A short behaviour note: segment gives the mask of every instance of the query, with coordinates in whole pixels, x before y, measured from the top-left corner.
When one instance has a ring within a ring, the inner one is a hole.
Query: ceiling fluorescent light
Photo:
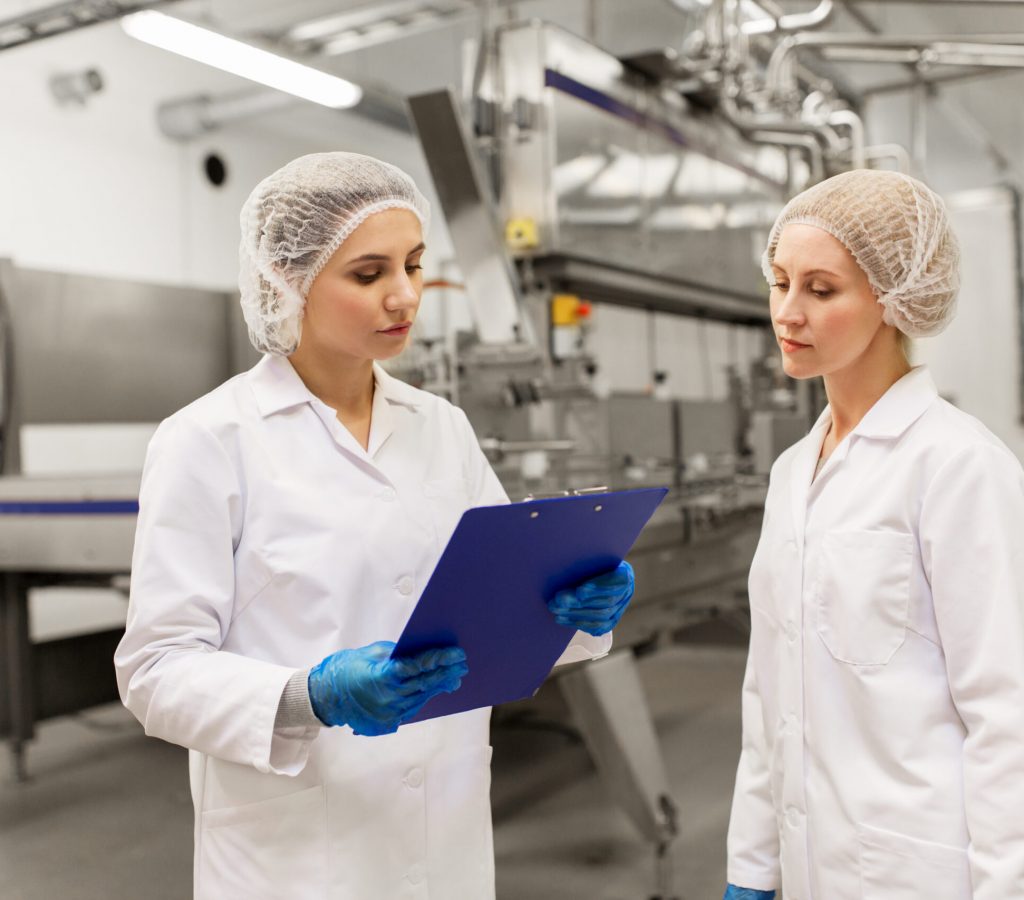
[[[362,89],[352,82],[212,31],[155,11],[141,11],[122,18],[122,27],[127,34],[139,40],[194,60],[319,104],[334,108],[348,108],[356,105],[362,97]]]

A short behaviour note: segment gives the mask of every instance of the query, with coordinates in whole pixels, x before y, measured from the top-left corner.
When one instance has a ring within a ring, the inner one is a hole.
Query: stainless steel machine
[[[582,314],[590,302],[697,318],[764,333],[769,320],[758,256],[767,230],[786,197],[791,175],[786,151],[751,141],[720,115],[697,113],[674,91],[652,83],[604,51],[556,27],[531,21],[497,29],[491,57],[477,64],[490,72],[489,91],[460,98],[448,90],[410,98],[411,113],[442,204],[476,326],[475,335],[420,355],[405,374],[446,392],[466,410],[510,496],[604,486],[619,488],[665,483],[673,490],[630,554],[639,587],[629,614],[617,630],[613,655],[556,676],[606,787],[656,851],[656,896],[674,896],[668,850],[683,814],[670,794],[656,734],[635,664],[635,654],[712,615],[743,613],[747,571],[758,535],[766,483],[763,451],[774,452],[779,418],[803,423],[807,412],[779,379],[734,375],[725,399],[680,400],[659,393],[605,393],[595,387],[602,360],[588,347]]]
[[[603,359],[587,345],[582,310],[591,302],[696,318],[763,333],[768,319],[757,258],[765,232],[793,180],[788,151],[749,139],[723,116],[691,107],[679,95],[574,35],[539,22],[501,27],[478,69],[490,79],[486,93],[475,76],[465,99],[446,91],[410,99],[411,114],[434,178],[474,318],[475,331],[411,354],[400,376],[446,394],[465,409],[510,497],[604,486],[616,489],[665,483],[673,490],[630,554],[639,585],[634,605],[617,632],[616,652],[604,660],[559,672],[560,684],[606,785],[656,851],[658,896],[675,893],[667,863],[682,812],[673,799],[633,656],[709,615],[742,613],[746,574],[759,530],[767,460],[784,431],[779,417],[798,423],[808,410],[777,377],[734,373],[727,398],[684,400],[658,393],[610,393],[597,389]],[[36,719],[116,697],[109,659],[120,632],[84,636],[67,646],[32,645],[28,638],[26,590],[42,583],[106,582],[128,574],[138,472],[118,477],[37,479],[18,474],[20,426],[31,423],[157,421],[253,361],[230,295],[26,271],[0,263],[0,304],[6,341],[0,493],[0,566],[5,581],[0,631],[6,649],[0,694],[0,733],[10,736],[19,774]],[[71,657],[96,669],[71,693],[59,675]]]
[[[126,584],[131,562],[141,463],[125,471],[87,474],[71,460],[67,471],[43,475],[24,474],[21,439],[27,426],[102,423],[155,423],[251,363],[252,356],[230,294],[25,269],[0,260],[0,340],[3,378],[0,387],[0,540],[0,640],[4,649],[0,669],[0,735],[9,738],[16,777],[25,777],[25,748],[39,720],[118,699],[111,659],[122,628],[33,643],[30,639],[28,593],[37,587]]]

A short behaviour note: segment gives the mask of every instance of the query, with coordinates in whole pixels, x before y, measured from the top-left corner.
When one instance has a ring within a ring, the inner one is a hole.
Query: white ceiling
[[[621,56],[667,45],[679,47],[690,30],[699,24],[697,18],[679,13],[667,0],[526,0],[504,4],[500,16],[509,15],[508,9],[521,18],[536,17],[555,22],[581,33],[593,22],[596,27],[595,41]],[[886,34],[938,35],[968,35],[973,32],[1024,34],[1024,5],[968,0],[964,3],[934,2],[900,2],[896,0],[839,0],[837,12],[824,32],[867,34],[863,24],[850,10],[872,21]],[[402,92],[449,81],[459,73],[457,57],[462,40],[475,34],[477,25],[466,21],[443,29],[321,61],[323,65],[340,72],[360,72]],[[364,0],[294,0],[288,4],[266,0],[184,0],[170,6],[192,16],[204,17],[240,35],[281,34],[295,24],[328,15],[388,5]],[[1024,79],[1010,75],[981,82],[980,90],[960,91],[976,106],[980,96],[993,98],[981,107],[991,106],[997,118],[1005,118],[1008,105],[1014,105]],[[913,78],[908,68],[875,64],[834,63],[850,86],[861,88]],[[776,0],[789,12],[805,11],[816,6],[818,0]],[[471,6],[475,0],[461,0]]]
[[[666,0],[526,0],[504,4],[499,16],[538,17],[586,34],[619,56],[667,46],[679,47],[698,22],[697,17],[680,13]],[[472,17],[441,28],[337,56],[318,59],[316,64],[368,86],[380,86],[402,95],[460,82],[464,42],[477,34],[479,26]],[[883,0],[841,3],[826,32],[865,33],[863,26],[849,9],[862,13],[888,34],[935,34],[968,35],[973,32],[1024,33],[1024,5],[995,5],[979,0],[963,4],[941,2],[911,3]],[[166,4],[167,10],[242,37],[279,36],[298,23],[337,13],[379,8],[389,3],[352,0],[181,0]],[[1024,143],[1024,71],[942,87],[941,94],[975,118],[984,132],[1009,155]],[[914,76],[906,67],[833,63],[845,82],[857,89],[910,79]],[[311,107],[295,109],[280,117],[281,127],[315,132],[321,122],[326,130],[334,127],[330,114]],[[54,0],[0,0],[0,21],[23,12],[54,5]],[[775,0],[789,12],[812,9],[818,0]],[[223,77],[211,70],[208,75],[211,94],[223,91]],[[461,0],[436,0],[451,6]],[[27,54],[29,47],[8,51]]]

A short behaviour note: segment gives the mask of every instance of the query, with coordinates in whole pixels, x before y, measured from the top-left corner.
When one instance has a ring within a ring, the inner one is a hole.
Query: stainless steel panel
[[[554,253],[519,261],[522,268],[529,266],[531,275],[539,280],[543,279],[552,291],[575,294],[588,300],[682,315],[687,315],[744,325],[758,325],[769,321],[768,305],[760,295],[736,292],[723,287],[705,284],[693,280],[635,270],[587,256],[571,256],[560,253]]]
[[[609,450],[614,460],[620,460],[626,457],[643,462],[653,461],[675,465],[679,460],[676,408],[673,402],[660,400],[645,394],[614,394],[607,399]]]
[[[223,381],[229,376],[227,296],[222,293],[5,267],[0,275],[8,305],[13,337],[13,376],[16,400],[23,422],[126,422],[159,420]]]
[[[683,400],[678,402],[682,460],[687,460],[699,454],[711,458],[736,455],[739,447],[737,428],[738,411],[733,401]]]
[[[774,462],[782,452],[806,435],[808,428],[808,420],[806,415],[800,412],[768,410],[756,410],[752,412],[749,433],[749,442],[753,453],[755,473],[768,474]]]
[[[675,836],[674,805],[671,798],[662,754],[634,657],[630,651],[620,651],[561,676],[558,682],[605,786],[614,799],[625,811],[643,836],[656,845],[666,844]]]
[[[229,322],[240,315],[228,294],[224,293],[24,269],[0,260],[0,289],[9,322],[8,395],[11,405],[4,451],[4,473],[18,472],[17,430],[26,423],[151,422],[160,420],[223,382],[233,372]]]
[[[228,349],[229,375],[238,374],[251,368],[260,360],[262,355],[255,348],[249,339],[248,330],[241,311],[238,291],[231,293],[228,298]]]
[[[477,332],[481,340],[488,343],[514,342],[522,337],[518,283],[509,263],[502,236],[498,232],[495,212],[488,198],[487,188],[462,125],[455,98],[446,90],[409,98],[410,111],[428,162],[463,276]]]
[[[127,573],[130,568],[136,521],[135,513],[87,514],[69,512],[40,514],[8,513],[0,511],[0,571],[15,572],[82,573]],[[0,503],[34,501],[79,503],[85,501],[137,501],[141,474],[135,473],[122,476],[48,478],[13,476],[0,477]]]
[[[17,572],[90,573],[129,573],[137,516],[123,514],[107,516],[54,517],[21,515],[17,517],[0,516],[0,571]]]
[[[500,33],[505,118],[509,123],[502,149],[504,179],[502,201],[505,219],[531,218],[539,228],[539,245],[521,250],[524,256],[562,254],[589,258],[649,276],[668,276],[741,295],[759,304],[765,291],[758,260],[767,232],[785,198],[786,160],[780,149],[748,143],[722,119],[693,111],[679,95],[641,83],[618,60],[582,39],[543,22],[511,24]]]

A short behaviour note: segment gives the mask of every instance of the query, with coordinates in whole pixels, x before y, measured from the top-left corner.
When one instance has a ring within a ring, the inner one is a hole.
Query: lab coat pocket
[[[923,840],[861,824],[858,828],[862,890],[862,900],[970,900],[973,894],[967,853],[965,849]]]
[[[423,482],[423,494],[426,499],[435,528],[439,545],[442,549],[446,545],[457,525],[462,514],[470,505],[468,482],[463,476],[459,475],[429,479]]]
[[[244,805],[204,811],[201,818],[196,900],[278,900],[284,896],[298,900],[320,900],[327,896],[328,845],[324,786],[316,786],[294,793]]]
[[[914,550],[914,536],[905,533],[872,531],[830,532],[823,536],[816,594],[817,632],[835,659],[853,665],[885,665],[905,641],[910,593],[910,581]]]

